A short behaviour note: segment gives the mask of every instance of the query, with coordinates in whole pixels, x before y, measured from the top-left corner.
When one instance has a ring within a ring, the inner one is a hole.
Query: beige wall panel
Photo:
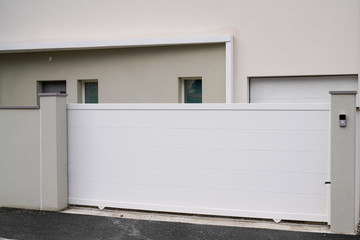
[[[303,0],[299,1],[279,0],[186,0],[179,1],[159,0],[110,0],[106,1],[88,0],[39,1],[35,0],[0,0],[0,44],[57,41],[69,41],[103,39],[187,36],[230,34],[234,36],[234,90],[236,102],[246,102],[248,98],[247,88],[249,76],[283,76],[308,75],[357,74],[359,63],[359,24],[360,2],[356,0]]]
[[[225,102],[225,44],[206,44],[201,45],[136,48],[78,51],[35,53],[9,54],[0,55],[0,105],[36,105],[37,97],[36,82],[40,80],[67,80],[68,103],[74,103],[78,102],[78,80],[97,79],[99,86],[99,103],[178,103],[178,85],[179,77],[194,77],[201,76],[203,81],[203,103],[214,103]],[[48,61],[49,56],[53,57],[53,63]]]
[[[0,206],[39,209],[40,205],[40,143],[40,127],[39,123],[40,117],[39,110],[13,110],[15,109],[8,110],[0,109],[0,171]]]

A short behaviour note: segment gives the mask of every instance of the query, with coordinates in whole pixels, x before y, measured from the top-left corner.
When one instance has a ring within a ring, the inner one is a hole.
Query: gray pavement
[[[358,239],[360,240],[360,236],[313,233],[274,230],[234,227],[202,225],[183,223],[149,221],[95,216],[68,214],[55,212],[28,210],[5,208],[0,208],[0,239],[61,239],[73,239],[80,240],[84,239],[91,240],[89,239],[150,240],[214,240],[223,239],[230,240],[241,239],[258,240],[267,239],[271,240],[278,239],[305,239],[312,240],[329,239],[333,240]]]

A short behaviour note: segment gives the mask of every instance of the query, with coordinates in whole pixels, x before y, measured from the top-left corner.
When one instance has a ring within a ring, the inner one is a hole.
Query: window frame
[[[77,80],[80,82],[81,90],[81,103],[86,104],[98,104],[99,102],[99,89],[98,92],[98,102],[96,103],[85,103],[85,83],[94,82],[96,82],[98,85],[99,88],[99,84],[97,79],[90,79],[88,80]]]

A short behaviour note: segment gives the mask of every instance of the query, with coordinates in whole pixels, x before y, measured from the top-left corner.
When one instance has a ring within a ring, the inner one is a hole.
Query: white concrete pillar
[[[355,168],[356,164],[355,160],[356,156],[356,91],[339,91],[335,92],[330,92],[331,96],[331,232],[353,234],[356,232],[357,223],[355,211],[355,196],[356,192],[355,188],[356,182]],[[347,123],[346,127],[339,126],[339,114],[345,114]]]
[[[67,123],[66,100],[66,94],[39,94],[40,98],[41,124],[41,142],[40,140],[41,148],[41,164],[40,181],[41,185],[40,202],[40,208],[43,210],[60,210],[66,208],[68,199],[67,188]]]

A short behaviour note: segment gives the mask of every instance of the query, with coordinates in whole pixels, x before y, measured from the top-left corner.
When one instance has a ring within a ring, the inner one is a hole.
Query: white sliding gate
[[[94,105],[68,104],[68,130],[69,204],[101,206],[159,211],[264,218],[329,222],[328,198],[329,185],[324,183],[329,180],[329,104],[219,104],[188,105],[176,104],[104,104]]]

